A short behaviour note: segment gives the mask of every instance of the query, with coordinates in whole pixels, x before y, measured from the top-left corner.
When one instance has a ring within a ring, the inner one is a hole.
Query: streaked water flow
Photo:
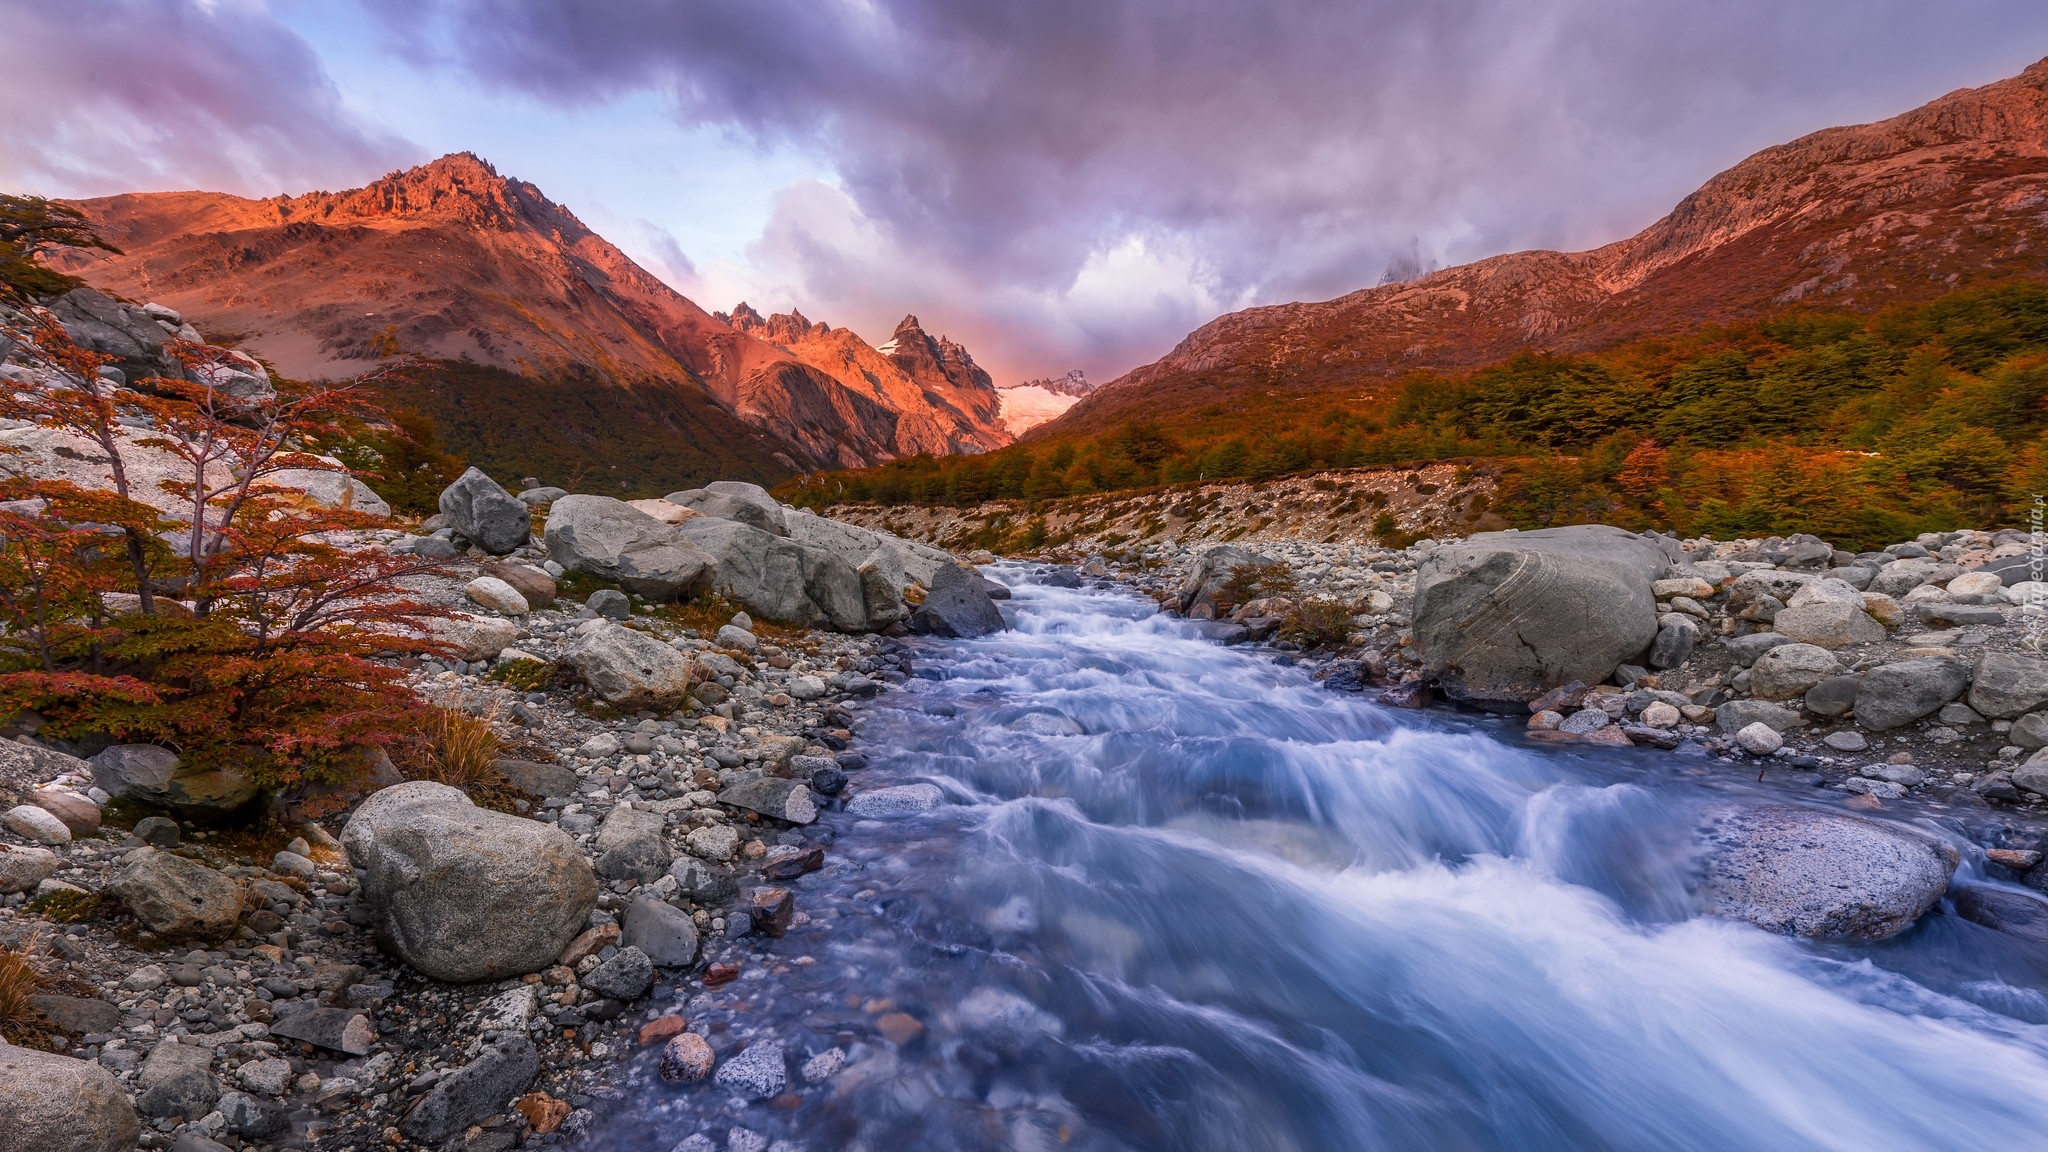
[[[850,1052],[849,1071],[778,1106],[733,1102],[716,1088],[660,1086],[644,1053],[628,1069],[640,1082],[603,1130],[613,1146],[664,1151],[696,1131],[724,1140],[735,1123],[812,1150],[1087,1150],[1970,1149],[2048,1147],[2048,960],[2037,947],[1937,912],[1903,939],[1870,948],[1806,945],[1691,914],[1687,885],[1693,816],[1703,804],[1777,797],[1666,754],[1538,752],[1504,742],[1483,722],[1393,712],[1320,690],[1303,672],[1202,642],[1134,597],[1034,586],[1020,567],[1006,635],[919,648],[920,677],[869,710],[858,745],[874,759],[856,786],[932,781],[952,802],[927,817],[868,821],[833,812],[833,865],[798,882],[798,906],[814,919],[753,958],[746,978],[693,1000],[686,1014],[724,1049],[773,1037],[802,1057],[839,1044]],[[878,1038],[889,1013],[908,1013],[924,1030],[899,1047]]]

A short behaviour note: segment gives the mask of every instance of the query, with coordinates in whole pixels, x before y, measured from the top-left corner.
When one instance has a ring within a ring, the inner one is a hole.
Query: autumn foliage
[[[415,727],[420,703],[389,656],[430,647],[417,637],[427,618],[445,613],[405,594],[403,580],[434,568],[433,562],[364,544],[357,532],[376,523],[364,514],[321,507],[275,479],[284,469],[335,469],[304,446],[343,439],[375,416],[352,387],[295,388],[245,395],[227,386],[220,350],[182,341],[166,346],[181,372],[123,388],[98,376],[106,359],[78,347],[44,313],[33,335],[39,371],[0,397],[0,416],[41,425],[104,463],[112,483],[103,489],[21,474],[0,487],[0,716],[35,710],[57,737],[101,736],[170,747],[189,765],[238,769],[268,787],[345,779],[357,770],[364,746],[386,744]],[[152,490],[137,479],[145,470],[160,477]]]

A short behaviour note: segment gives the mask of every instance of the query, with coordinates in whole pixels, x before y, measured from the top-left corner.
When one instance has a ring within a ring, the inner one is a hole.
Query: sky
[[[1158,357],[1199,324],[1238,307],[1330,296],[1504,251],[1597,246],[1643,229],[1704,180],[1755,150],[1830,125],[1886,118],[1946,92],[2012,75],[2048,53],[2048,4],[2027,0],[602,0],[0,0],[0,190],[69,197],[194,187],[257,196],[357,187],[393,169],[466,150],[533,184],[704,308],[802,312],[881,342],[906,312],[966,345],[1003,385],[1080,368],[1099,382]]]

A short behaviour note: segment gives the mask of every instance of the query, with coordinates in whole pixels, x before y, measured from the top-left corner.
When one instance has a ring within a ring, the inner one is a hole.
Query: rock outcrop
[[[673,600],[691,590],[703,576],[711,560],[698,547],[678,535],[676,528],[621,501],[594,495],[566,495],[551,503],[544,531],[549,557],[567,571],[584,573],[618,584],[629,592],[656,601]]]
[[[1574,680],[1593,685],[1607,679],[1618,665],[1641,658],[1659,631],[1652,584],[1671,567],[1665,550],[1641,537],[1609,526],[1590,525],[1525,532],[1484,533],[1438,549],[1423,562],[1416,577],[1414,632],[1427,671],[1455,699],[1489,709],[1519,711],[1544,692]]]

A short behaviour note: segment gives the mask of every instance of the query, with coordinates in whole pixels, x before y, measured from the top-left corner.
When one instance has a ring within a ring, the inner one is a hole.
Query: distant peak
[[[909,314],[896,326],[895,334],[899,336],[909,332],[922,332],[921,326],[917,317],[913,314]]]
[[[1034,387],[1056,394],[1077,397],[1085,397],[1093,391],[1095,386],[1088,381],[1083,370],[1077,368],[1058,378],[1041,378],[1027,381],[1017,387],[1030,388]]]
[[[798,310],[765,316],[743,301],[735,306],[730,316],[720,313],[714,316],[735,328],[772,343],[793,344],[814,334],[814,328],[819,335],[828,330],[826,325],[814,325]]]
[[[490,162],[468,151],[448,154],[427,163],[390,173],[361,188],[339,192],[315,192],[272,200],[282,219],[336,222],[357,219],[412,217],[458,220],[473,226],[503,227],[521,222],[549,230],[578,235],[587,231],[571,212],[553,203],[531,183],[501,175]]]

